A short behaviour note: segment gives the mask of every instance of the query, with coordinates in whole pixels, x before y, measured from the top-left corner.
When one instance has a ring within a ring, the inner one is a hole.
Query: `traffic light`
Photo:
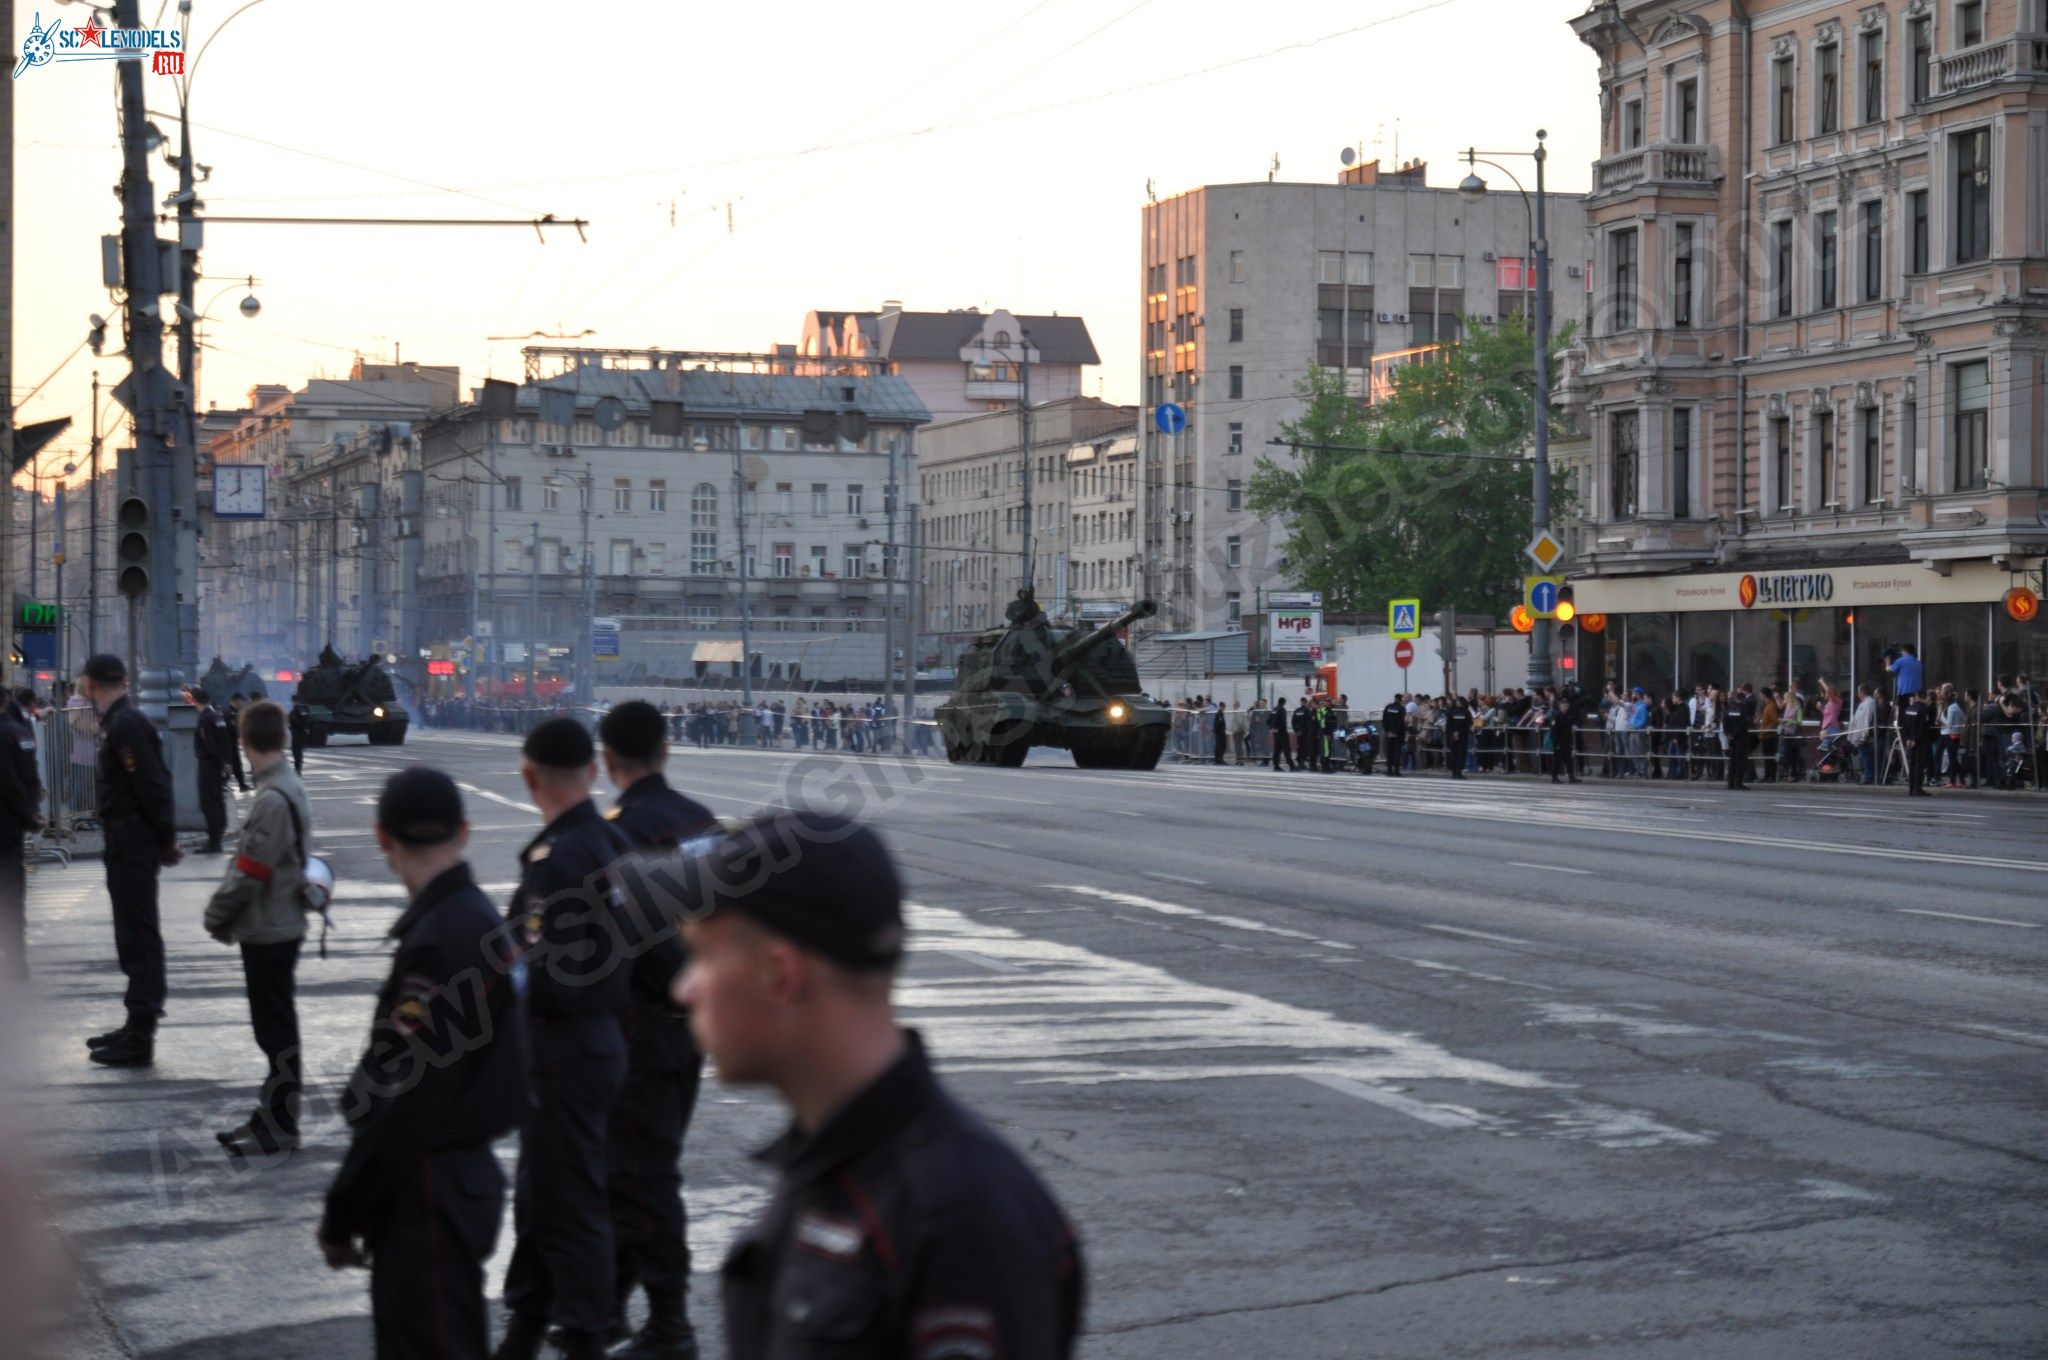
[[[1568,583],[1558,588],[1554,617],[1561,624],[1571,621],[1577,614],[1574,599],[1574,587]]]
[[[117,588],[122,595],[132,599],[145,595],[150,589],[151,534],[153,529],[153,517],[147,501],[141,496],[131,494],[123,499],[117,510]]]
[[[1562,624],[1558,627],[1556,640],[1559,667],[1568,673],[1576,670],[1575,628],[1568,624]]]

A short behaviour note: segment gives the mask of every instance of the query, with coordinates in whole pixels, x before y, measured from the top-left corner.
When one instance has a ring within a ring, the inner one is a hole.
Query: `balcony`
[[[1719,184],[1721,173],[1718,148],[1708,145],[1672,144],[1657,143],[1600,160],[1595,167],[1595,197],[1628,193],[1668,191],[1689,192],[1711,191]]]
[[[2023,34],[2007,39],[1980,45],[1956,54],[1937,57],[1934,84],[1934,98],[1940,98],[1966,93],[2009,80],[2028,80],[2048,74],[2048,34]]]

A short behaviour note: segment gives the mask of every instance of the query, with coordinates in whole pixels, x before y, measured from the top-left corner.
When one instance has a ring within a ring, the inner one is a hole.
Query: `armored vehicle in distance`
[[[323,648],[317,664],[305,672],[299,681],[296,698],[308,711],[308,739],[312,745],[324,745],[332,734],[363,733],[374,746],[403,744],[409,724],[409,714],[397,701],[394,685],[381,660],[373,655],[353,664],[346,661],[330,647]]]

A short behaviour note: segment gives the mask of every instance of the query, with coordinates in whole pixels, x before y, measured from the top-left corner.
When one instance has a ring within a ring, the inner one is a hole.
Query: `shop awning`
[[[742,660],[741,642],[733,641],[707,641],[698,641],[694,647],[692,657],[693,662],[720,664],[739,664]]]

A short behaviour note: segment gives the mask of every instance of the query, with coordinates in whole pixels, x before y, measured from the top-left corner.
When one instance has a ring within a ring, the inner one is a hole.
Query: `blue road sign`
[[[597,657],[618,657],[620,653],[620,634],[616,631],[597,630],[592,633],[592,656]]]
[[[1559,587],[1554,581],[1540,580],[1531,585],[1529,602],[1532,612],[1540,616],[1555,615]]]
[[[1160,432],[1170,435],[1177,435],[1185,429],[1187,422],[1187,414],[1182,406],[1172,403],[1165,403],[1155,409],[1155,425]]]

